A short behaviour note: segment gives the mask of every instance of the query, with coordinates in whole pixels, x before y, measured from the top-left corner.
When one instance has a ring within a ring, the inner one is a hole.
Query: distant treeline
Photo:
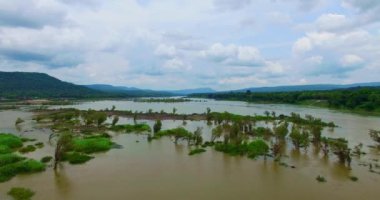
[[[322,91],[307,91],[291,92],[255,93],[248,90],[245,92],[229,92],[221,93],[199,94],[190,95],[191,97],[210,98],[218,100],[233,100],[262,103],[276,103],[299,104],[305,104],[329,107],[339,109],[359,110],[370,111],[380,111],[380,87],[368,87],[364,88],[358,87],[359,88],[354,88],[338,90]]]

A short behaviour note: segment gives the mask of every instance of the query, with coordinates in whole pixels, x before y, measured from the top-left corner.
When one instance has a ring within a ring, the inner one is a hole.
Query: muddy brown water
[[[380,159],[379,151],[367,148],[363,148],[368,154],[359,158],[354,158],[352,164],[352,171],[338,164],[333,154],[327,159],[310,147],[307,152],[293,150],[290,143],[282,161],[297,168],[283,167],[271,160],[258,159],[254,160],[243,157],[233,157],[208,148],[206,153],[188,157],[189,148],[184,144],[175,145],[168,137],[148,143],[145,135],[123,134],[113,133],[113,140],[124,147],[120,149],[113,149],[105,153],[95,154],[96,158],[83,165],[76,165],[62,164],[58,173],[49,168],[44,172],[28,175],[18,175],[10,181],[0,184],[0,199],[10,199],[5,193],[12,187],[28,187],[37,193],[34,199],[48,200],[55,199],[72,199],[76,200],[89,199],[205,199],[282,199],[286,200],[303,199],[323,199],[374,200],[380,197],[380,174],[370,173],[368,167],[359,166],[360,163],[372,162],[380,164],[372,159]],[[346,137],[352,146],[362,142],[365,146],[373,144],[368,135],[368,129],[380,129],[380,118],[339,112],[326,109],[287,105],[269,105],[249,104],[241,102],[215,101],[209,101],[203,102],[190,102],[170,104],[164,103],[140,103],[128,101],[106,101],[86,102],[70,106],[82,109],[100,109],[111,108],[114,104],[118,110],[131,110],[146,111],[151,108],[155,111],[163,110],[170,112],[175,106],[179,113],[200,113],[205,112],[207,107],[219,112],[227,111],[238,114],[262,114],[265,110],[274,111],[278,114],[287,114],[294,112],[303,114],[311,114],[326,121],[333,121],[340,126],[332,131],[325,128],[324,134],[333,137]],[[25,111],[18,111],[0,111],[0,132],[8,132],[36,139],[45,143],[45,147],[34,152],[25,155],[37,159],[47,155],[52,155],[54,148],[47,142],[51,130],[40,127],[31,120],[32,113]],[[211,127],[207,126],[204,122],[188,121],[185,127],[189,130],[195,130],[198,126],[203,127],[204,137],[206,141],[210,136]],[[162,129],[178,127],[183,121],[165,120]],[[28,120],[19,127],[15,127],[14,123],[18,116]],[[327,179],[327,183],[318,183],[315,179],[320,174]],[[350,181],[348,176],[355,176],[360,179],[356,182]],[[131,122],[131,120],[122,118],[119,123]],[[152,125],[152,121],[143,121]]]

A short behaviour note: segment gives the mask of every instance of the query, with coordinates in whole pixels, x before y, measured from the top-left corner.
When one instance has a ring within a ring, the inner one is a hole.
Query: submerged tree
[[[68,133],[62,133],[58,135],[60,136],[59,137],[57,141],[56,146],[54,157],[54,170],[56,170],[59,162],[63,160],[64,153],[70,149],[72,145],[73,139],[73,138],[72,134]]]
[[[162,124],[161,120],[158,119],[158,121],[157,119],[153,127],[154,134],[155,133],[156,133],[160,131],[162,126]]]
[[[346,139],[342,138],[334,139],[330,138],[328,139],[330,147],[332,151],[338,158],[340,163],[345,164],[347,161],[347,165],[350,166],[351,162],[350,150],[348,147],[348,142]]]
[[[309,133],[305,130],[301,132],[300,128],[294,125],[292,128],[291,133],[290,135],[289,135],[292,141],[292,142],[296,149],[298,149],[302,147],[307,148],[309,145]]]
[[[380,144],[380,131],[376,130],[370,130],[369,132],[370,136],[374,141],[378,143],[379,146]]]
[[[192,138],[195,145],[197,145],[197,146],[202,144],[203,140],[202,135],[202,129],[204,128],[200,127],[197,127],[197,128],[194,133]]]
[[[115,115],[117,116],[114,116],[112,123],[112,126],[114,126],[118,123],[119,119],[119,116]]]
[[[20,118],[17,118],[15,122],[15,126],[16,125],[20,124],[24,122],[24,120]]]

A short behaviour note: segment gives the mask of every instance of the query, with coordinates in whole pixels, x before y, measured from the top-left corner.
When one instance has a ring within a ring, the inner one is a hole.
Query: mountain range
[[[43,73],[15,72],[0,72],[0,99],[31,98],[112,98],[135,97],[183,96],[196,93],[199,94],[222,92],[224,91],[216,91],[210,88],[201,88],[178,90],[156,90],[142,89],[133,87],[117,86],[103,84],[85,85],[78,85],[62,81],[58,79]],[[380,87],[380,82],[373,82],[371,83],[361,83],[341,85],[335,84],[323,84],[307,85],[287,86],[265,87],[255,87],[223,92],[245,92],[249,90],[251,92],[279,92],[302,91],[308,91],[329,90],[350,88],[357,87]]]

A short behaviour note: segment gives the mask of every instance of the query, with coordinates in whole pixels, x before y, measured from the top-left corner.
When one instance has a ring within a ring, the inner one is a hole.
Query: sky
[[[0,0],[0,71],[18,71],[46,73],[62,80],[79,84],[111,84],[121,86],[155,89],[176,89],[208,87],[218,90],[225,90],[265,86],[331,83],[340,84],[380,81],[380,0],[107,0]]]

